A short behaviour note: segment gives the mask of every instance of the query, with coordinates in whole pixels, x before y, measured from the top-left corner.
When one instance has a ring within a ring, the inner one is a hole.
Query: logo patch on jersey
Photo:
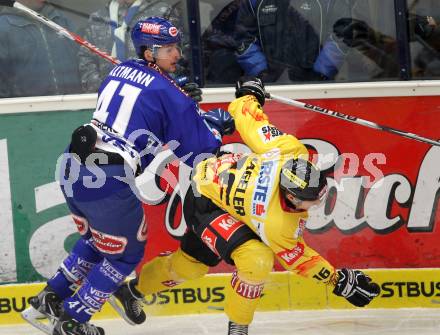
[[[72,216],[73,220],[77,227],[78,231],[82,236],[86,234],[88,230],[89,227],[88,222],[85,218],[77,216],[72,214]]]
[[[264,125],[266,126],[263,126],[259,129],[258,130],[260,137],[264,143],[268,143],[272,141],[274,139],[284,134],[277,128],[273,126],[268,125]]]
[[[126,247],[127,243],[127,238],[119,236],[115,236],[103,233],[91,228],[92,236],[95,247],[101,252],[111,254],[118,254],[123,253]]]
[[[219,252],[217,250],[215,246],[217,241],[217,237],[212,231],[207,228],[205,228],[202,233],[201,236],[203,242],[218,256],[219,256]]]
[[[160,33],[160,31],[161,25],[149,23],[143,23],[141,29],[142,32],[148,34],[159,35]]]
[[[275,179],[275,175],[277,171],[278,160],[271,160],[267,161],[263,161],[261,165],[258,178],[256,182],[252,198],[252,215],[262,218],[266,218],[267,211],[273,188],[273,184]]]
[[[174,37],[177,36],[178,32],[178,29],[177,28],[173,26],[174,27],[170,27],[168,33],[169,31],[170,36]]]
[[[228,241],[231,237],[238,229],[244,225],[242,222],[236,219],[227,213],[226,213],[214,219],[210,224],[212,228],[213,227],[215,231],[219,233],[224,240]]]
[[[280,258],[284,260],[284,262],[290,266],[291,265],[297,261],[304,253],[304,244],[297,242],[297,244],[293,249],[289,250],[285,250],[278,253],[277,254]]]
[[[266,212],[264,204],[258,203],[260,204],[255,204],[254,211],[255,209],[255,215],[257,216],[261,216]]]

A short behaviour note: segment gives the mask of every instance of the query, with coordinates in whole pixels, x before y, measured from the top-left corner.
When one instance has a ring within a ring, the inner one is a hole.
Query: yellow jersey
[[[287,160],[300,157],[308,160],[308,152],[306,148],[298,139],[291,135],[282,133],[278,128],[271,124],[254,96],[247,95],[233,101],[229,106],[228,111],[234,119],[236,128],[244,142],[253,152],[249,154],[226,154],[219,157],[213,157],[202,162],[197,165],[194,180],[199,193],[207,197],[234,217],[248,225],[275,254],[282,265],[287,269],[295,270],[299,273],[306,276],[313,276],[324,268],[324,273],[334,273],[334,269],[312,249],[305,244],[302,235],[308,215],[306,211],[296,211],[285,205],[284,199],[280,194],[279,182],[281,168]],[[311,266],[300,267],[306,263]]]

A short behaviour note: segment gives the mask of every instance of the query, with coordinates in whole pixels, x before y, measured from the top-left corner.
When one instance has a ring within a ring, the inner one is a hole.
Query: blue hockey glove
[[[208,111],[202,114],[202,116],[207,123],[208,123],[210,127],[216,129],[222,136],[231,134],[234,132],[235,128],[234,120],[233,119],[229,112],[220,108],[216,108]]]

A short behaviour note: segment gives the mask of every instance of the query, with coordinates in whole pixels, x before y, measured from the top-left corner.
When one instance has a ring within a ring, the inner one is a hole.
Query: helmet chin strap
[[[297,206],[301,205],[301,204],[303,201],[294,196],[291,195],[291,197],[286,197],[289,203],[295,207],[296,209],[297,207]]]
[[[157,45],[153,45],[150,50],[152,51],[153,63],[156,63],[157,62],[157,58],[158,50],[163,46]]]
[[[155,56],[156,50],[155,52],[156,47],[154,46],[153,46],[150,48],[147,49],[150,50],[152,55],[152,59],[151,63],[152,63],[156,64],[157,60]]]

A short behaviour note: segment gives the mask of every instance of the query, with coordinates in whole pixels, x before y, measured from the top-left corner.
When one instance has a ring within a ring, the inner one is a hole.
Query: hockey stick
[[[407,132],[386,126],[380,125],[371,121],[348,115],[335,111],[321,107],[276,95],[268,93],[268,97],[273,100],[289,105],[315,112],[340,119],[371,128],[384,131],[398,135],[421,142],[437,146],[440,146],[440,142],[432,139],[428,138],[412,133]]]
[[[0,6],[13,7],[18,9],[24,12],[33,17],[40,22],[48,26],[61,35],[75,42],[88,49],[94,53],[115,64],[119,64],[120,61],[103,51],[102,51],[97,47],[84,39],[78,35],[74,33],[69,31],[63,27],[50,20],[29,8],[16,1],[8,0],[0,0]]]

